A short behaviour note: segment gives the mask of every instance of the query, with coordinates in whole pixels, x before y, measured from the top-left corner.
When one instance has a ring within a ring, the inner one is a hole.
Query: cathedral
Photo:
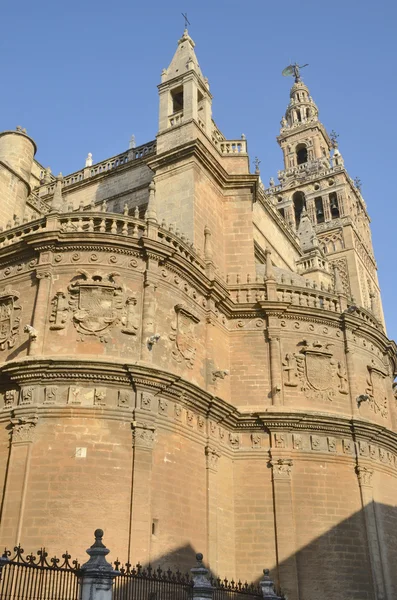
[[[278,181],[263,185],[258,165],[252,173],[245,136],[229,140],[213,121],[210,83],[201,70],[192,39],[186,29],[160,82],[157,138],[96,164],[89,155],[83,168],[73,174],[55,176],[35,159],[36,145],[23,128],[0,133],[0,476],[1,506],[0,545],[11,548],[20,543],[29,552],[43,546],[51,553],[83,554],[95,528],[103,528],[114,559],[185,569],[191,566],[194,552],[201,552],[216,576],[255,581],[267,566],[288,600],[391,600],[397,598],[397,407],[393,381],[397,368],[395,343],[387,339],[367,209],[358,181],[350,178],[335,136],[321,124],[318,108],[296,64],[290,67],[293,82],[277,140],[281,149]]]

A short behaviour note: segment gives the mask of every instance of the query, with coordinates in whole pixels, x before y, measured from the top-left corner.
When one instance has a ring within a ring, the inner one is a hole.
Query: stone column
[[[385,591],[385,585],[380,545],[378,535],[378,529],[376,521],[376,516],[374,506],[372,477],[373,479],[373,470],[363,465],[358,465],[356,469],[359,485],[362,504],[364,517],[370,563],[374,588],[374,600],[385,600],[387,597]]]
[[[95,538],[95,542],[86,552],[90,557],[88,561],[80,567],[80,600],[112,600],[113,594],[113,584],[115,577],[119,575],[119,572],[115,571],[112,566],[105,558],[110,550],[102,543],[103,533],[102,529],[97,529],[94,534]]]
[[[37,414],[21,414],[11,418],[12,434],[8,468],[8,475],[4,495],[4,502],[3,511],[1,516],[0,535],[3,544],[8,547],[13,547],[19,544],[22,529],[30,469],[32,444],[34,436],[34,432],[38,419]]]
[[[151,523],[152,514],[151,499],[152,469],[152,451],[154,446],[155,428],[151,415],[145,415],[144,421],[135,415],[136,421],[132,423],[133,446],[131,501],[130,528],[129,537],[128,560],[134,564],[138,562],[142,564],[150,563]]]
[[[213,572],[217,572],[217,550],[218,533],[217,522],[218,500],[218,487],[217,476],[218,462],[220,457],[220,453],[218,449],[215,445],[208,445],[205,447],[206,461],[207,498],[207,552],[209,560],[209,566]]]
[[[193,600],[211,600],[213,596],[213,588],[210,582],[208,577],[209,573],[208,569],[204,567],[203,562],[203,555],[200,553],[196,554],[197,566],[192,568],[191,571],[193,582],[192,596]]]
[[[289,600],[299,600],[299,590],[296,559],[295,524],[293,510],[292,487],[291,476],[293,463],[292,459],[283,457],[279,458],[273,457],[271,461],[272,471],[274,502],[276,548],[278,569],[279,583]]]
[[[329,195],[327,194],[326,194],[322,196],[323,203],[324,217],[325,222],[328,222],[332,220],[331,212],[330,207]]]

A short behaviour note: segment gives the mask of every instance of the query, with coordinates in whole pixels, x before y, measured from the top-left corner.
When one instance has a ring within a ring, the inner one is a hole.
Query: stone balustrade
[[[333,312],[341,312],[341,309],[338,298],[335,294],[322,290],[318,290],[314,288],[301,288],[297,286],[277,284],[277,299],[281,302],[291,303],[293,305],[311,308],[321,309]]]
[[[169,117],[169,127],[174,127],[182,124],[183,120],[183,111],[180,111],[175,113]]]
[[[247,153],[247,143],[245,139],[238,140],[229,140],[221,141],[216,145],[221,154],[226,155],[242,154]]]
[[[91,166],[82,169],[69,175],[64,177],[62,184],[63,188],[66,188],[70,186],[100,174],[108,172],[129,162],[142,158],[147,155],[152,154],[156,152],[156,142],[154,141],[134,148],[108,159]],[[44,196],[48,194],[53,194],[55,189],[55,181],[53,181],[49,184],[44,184],[37,189],[40,196]]]

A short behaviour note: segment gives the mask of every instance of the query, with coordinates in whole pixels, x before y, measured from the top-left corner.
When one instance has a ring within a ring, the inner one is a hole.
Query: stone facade
[[[93,166],[90,159],[82,171],[56,179],[33,159],[34,144],[22,129],[0,135],[0,194],[5,201],[0,217],[0,335],[1,373],[0,484],[2,496],[0,543],[10,547],[20,542],[28,550],[44,545],[51,553],[82,548],[95,526],[103,527],[113,554],[136,562],[189,567],[193,551],[203,551],[214,573],[236,579],[257,579],[267,565],[290,600],[330,597],[365,600],[392,599],[397,594],[396,561],[397,420],[393,381],[396,370],[396,345],[386,338],[366,209],[360,190],[349,178],[339,150],[318,119],[318,110],[299,76],[295,82],[279,139],[286,163],[278,185],[263,186],[259,172],[250,173],[246,139],[227,140],[212,121],[210,85],[201,72],[190,36],[185,30],[169,68],[163,71],[160,86],[159,132],[156,140]]]

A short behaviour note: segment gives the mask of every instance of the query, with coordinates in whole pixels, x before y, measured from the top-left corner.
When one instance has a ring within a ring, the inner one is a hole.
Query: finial
[[[198,553],[197,552],[196,557],[197,562],[202,563],[203,559],[203,555],[202,553]]]
[[[132,134],[129,143],[129,149],[132,149],[136,147],[136,141],[135,136],[136,135]]]
[[[85,167],[91,167],[93,163],[92,153],[89,152],[86,159],[85,163]]]
[[[149,198],[147,208],[145,215],[145,218],[152,221],[157,222],[156,200],[155,193],[155,186],[154,181],[151,181],[149,185]]]
[[[59,173],[56,179],[54,194],[52,201],[51,210],[51,212],[61,212],[63,206],[62,187],[63,178],[62,173]]]
[[[269,181],[269,183],[270,187],[274,187],[275,183],[274,179],[272,176]]]
[[[258,157],[255,157],[254,161],[255,169],[255,173],[256,175],[260,175],[260,171],[259,166],[261,162]]]
[[[103,548],[105,547],[102,541],[104,535],[104,531],[101,529],[96,529],[94,533],[95,541],[93,545],[90,547],[93,548],[99,547]]]

